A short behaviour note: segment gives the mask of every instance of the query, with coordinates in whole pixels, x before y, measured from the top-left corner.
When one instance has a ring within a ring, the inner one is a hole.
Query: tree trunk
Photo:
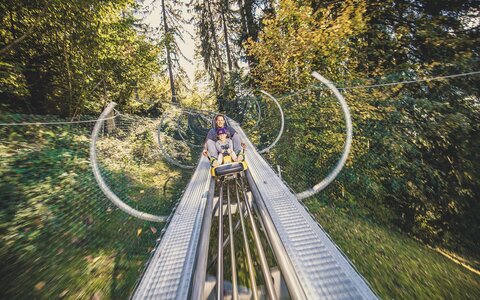
[[[178,103],[177,98],[174,82],[173,72],[172,67],[172,62],[170,54],[170,38],[171,38],[167,22],[166,15],[165,5],[164,0],[162,0],[161,5],[162,3],[162,9],[163,19],[165,31],[165,38],[166,42],[165,43],[167,59],[168,68],[169,74],[169,78],[172,96],[172,102],[174,103]]]
[[[242,30],[242,34],[241,43],[246,40],[246,39],[249,35],[248,28],[246,22],[245,14],[245,10],[243,2],[243,0],[238,0],[238,4],[240,12],[240,18]]]
[[[224,0],[224,4],[222,8],[221,9],[221,14],[224,32],[224,36],[226,49],[227,58],[229,74],[230,73],[232,72],[232,63],[230,50],[228,36],[228,29],[226,21],[225,13],[228,9],[228,0]]]
[[[116,127],[114,116],[114,112],[113,110],[106,116],[107,120],[105,120],[105,124],[107,133],[111,133]]]
[[[34,21],[32,26],[30,26],[26,32],[21,36],[20,37],[15,39],[9,44],[0,50],[0,55],[2,55],[6,54],[9,50],[17,45],[30,36],[39,25],[41,19],[46,13],[48,5],[44,5],[44,6],[41,12]],[[13,20],[12,22],[12,30],[13,28]]]
[[[219,45],[216,37],[216,33],[214,25],[213,17],[210,5],[210,1],[206,0],[208,8],[208,10],[210,19],[211,31],[214,44],[215,54],[217,58],[218,69],[220,76],[220,86],[222,93],[223,93],[225,82],[223,70],[223,64],[221,59]],[[218,95],[218,90],[217,93]]]
[[[249,36],[247,37],[252,37],[253,40],[256,41],[258,40],[258,34],[253,14],[253,5],[252,0],[245,0],[245,7],[244,12],[245,10],[246,23],[248,30]]]
[[[72,78],[69,61],[68,59],[68,55],[66,47],[67,40],[65,31],[64,33],[63,42],[63,51],[64,61],[66,69],[67,74],[68,90],[68,110],[67,114],[71,117],[73,112],[73,91]]]

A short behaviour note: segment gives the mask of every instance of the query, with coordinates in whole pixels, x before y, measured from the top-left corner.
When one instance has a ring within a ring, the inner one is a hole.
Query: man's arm
[[[209,153],[208,150],[212,151],[215,147],[208,147],[208,140],[213,141],[213,143],[215,143],[217,139],[216,137],[216,133],[215,129],[210,129],[207,134],[206,140],[205,142],[204,149],[202,153],[204,156],[208,156]],[[211,152],[210,155],[213,155]]]
[[[230,136],[230,138],[234,136],[233,135],[237,134],[236,133],[235,129],[229,126],[226,126],[226,128]]]
[[[206,140],[207,139],[208,140],[209,139],[215,141],[217,140],[216,131],[216,130],[212,128],[212,129],[209,130],[207,136]]]

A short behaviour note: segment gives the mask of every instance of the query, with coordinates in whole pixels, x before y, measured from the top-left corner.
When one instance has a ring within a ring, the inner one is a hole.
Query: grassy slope
[[[89,131],[76,127],[34,127],[28,128],[4,128],[0,135],[0,258],[3,262],[0,267],[0,298],[11,299],[53,299],[57,298],[84,299],[100,298],[105,299],[126,299],[131,292],[148,258],[163,225],[134,219],[116,208],[105,197],[96,184],[88,161]],[[191,175],[181,174],[161,161],[146,164],[133,161],[122,161],[120,167],[114,166],[105,171],[110,183],[117,186],[122,195],[130,197],[132,205],[138,204],[140,209],[155,208],[154,213],[168,213]],[[176,177],[166,185],[169,176]],[[129,188],[122,191],[121,186]]]
[[[422,244],[398,232],[375,224],[355,216],[348,215],[333,208],[315,201],[310,201],[306,204],[319,222],[330,235],[337,245],[342,249],[380,297],[386,299],[480,299],[480,276],[469,271]]]
[[[115,208],[106,200],[94,181],[87,158],[89,138],[88,131],[73,135],[69,128],[54,130],[35,127],[29,132],[17,131],[2,132],[3,142],[0,146],[0,234],[0,258],[3,262],[0,268],[2,279],[0,284],[1,298],[43,299],[62,298],[90,299],[95,295],[103,298],[120,299],[128,297],[148,256],[161,227],[155,224],[134,220]],[[309,201],[308,206],[320,222],[369,282],[380,297],[388,299],[480,299],[480,276],[474,274],[430,249],[398,232],[379,226],[358,217],[347,215],[317,201]],[[113,165],[107,175],[121,187],[126,182],[130,182],[130,188],[125,193],[134,201],[148,202],[142,207],[157,207],[158,212],[166,212],[171,203],[159,208],[158,201],[171,201],[188,180],[189,174],[181,174],[170,183],[166,196],[162,188],[151,190],[152,186],[163,187],[168,178],[161,175],[176,173],[160,160],[152,164],[132,163],[128,161],[121,165]],[[115,144],[117,149],[125,148]]]

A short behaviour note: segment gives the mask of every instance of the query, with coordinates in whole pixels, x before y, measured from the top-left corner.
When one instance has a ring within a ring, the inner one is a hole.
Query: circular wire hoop
[[[296,194],[296,197],[300,200],[307,198],[321,191],[327,187],[336,177],[339,173],[343,167],[348,157],[351,148],[352,138],[352,124],[351,117],[348,106],[344,98],[340,93],[338,89],[328,80],[316,72],[312,72],[312,76],[323,83],[334,93],[342,108],[346,125],[346,140],[345,140],[343,152],[334,169],[321,181],[317,184],[311,188],[304,191]]]
[[[162,116],[161,120],[158,127],[157,134],[157,140],[163,156],[168,162],[178,167],[185,169],[191,169],[195,168],[195,166],[183,164],[175,160],[168,154],[166,150],[163,146],[162,135],[161,129],[166,117],[169,113],[165,112]]]
[[[276,138],[272,144],[267,147],[263,149],[258,151],[261,154],[267,152],[275,146],[280,139],[283,134],[284,128],[284,123],[285,123],[284,119],[284,115],[283,110],[280,104],[277,99],[270,94],[263,90],[260,91],[274,101],[278,108],[280,112],[281,118],[281,127],[279,132]]]
[[[158,216],[139,211],[131,207],[125,203],[114,193],[110,189],[104,180],[102,176],[97,162],[96,143],[98,138],[98,134],[104,122],[106,116],[108,116],[112,111],[116,104],[117,103],[111,102],[104,110],[96,122],[91,136],[90,153],[90,158],[92,170],[95,178],[100,188],[108,199],[115,205],[123,211],[132,216],[146,221],[159,222],[166,222],[168,218],[167,216]]]

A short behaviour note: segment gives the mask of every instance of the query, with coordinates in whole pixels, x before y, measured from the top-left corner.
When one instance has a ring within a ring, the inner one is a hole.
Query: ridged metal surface
[[[298,201],[295,196],[275,173],[260,154],[256,152],[238,124],[230,122],[248,145],[247,158],[250,171],[293,266],[305,293],[309,299],[373,299],[377,298],[364,280],[356,271],[322,229]],[[206,159],[202,158],[186,190],[167,230],[154,255],[132,299],[186,299],[191,281],[202,220],[210,183],[209,164]]]
[[[149,264],[145,273],[132,299],[187,299],[189,286],[190,286],[204,210],[209,190],[211,178],[209,171],[210,166],[208,160],[202,157],[196,170],[189,183],[173,217]]]
[[[237,123],[231,121],[231,125],[241,136],[243,141],[247,143],[248,147],[246,155],[249,168],[267,209],[297,274],[305,293],[309,299],[373,299],[377,298],[365,281],[356,271],[344,255],[339,250],[322,229],[299,202],[294,195],[277,175],[263,158],[254,148]]]

